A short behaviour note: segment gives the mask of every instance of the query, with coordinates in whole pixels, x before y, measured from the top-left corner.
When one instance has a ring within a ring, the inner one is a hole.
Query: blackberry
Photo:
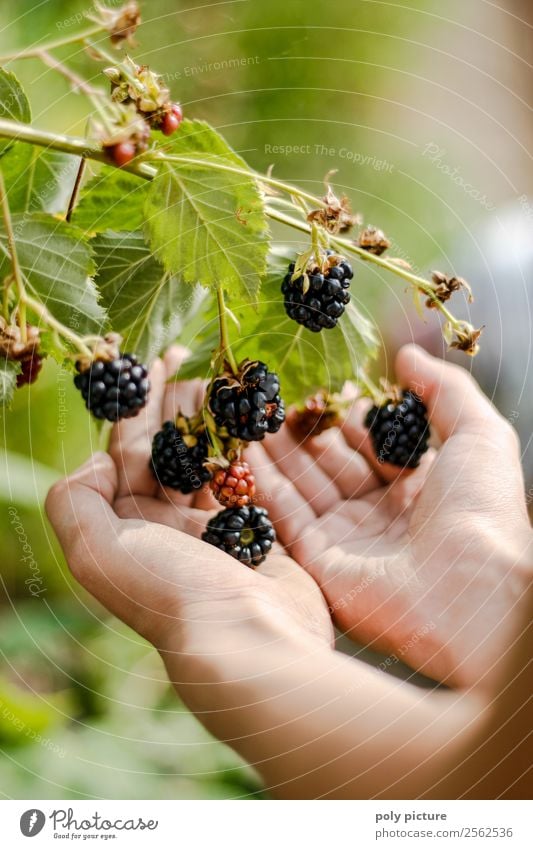
[[[118,358],[109,360],[97,358],[91,362],[87,368],[83,369],[80,363],[75,364],[79,372],[74,379],[75,386],[80,390],[89,411],[97,418],[115,422],[120,419],[134,417],[146,404],[150,388],[147,366],[138,363],[137,357],[132,354],[120,353]]]
[[[427,451],[430,431],[426,407],[412,391],[405,391],[398,402],[391,401],[380,407],[375,406],[366,414],[365,425],[370,431],[375,451],[379,462],[415,469],[419,464],[421,456]]]
[[[220,512],[209,521],[206,530],[202,536],[203,540],[218,548],[248,566],[255,567],[264,561],[276,538],[275,532],[266,509],[254,506],[235,508],[229,508]]]
[[[216,499],[224,506],[230,507],[234,506],[241,507],[249,505],[253,500],[255,493],[255,478],[246,462],[242,461],[235,461],[226,468],[219,468],[214,474],[210,486]]]
[[[278,375],[269,371],[264,363],[245,361],[240,367],[238,376],[223,375],[215,380],[210,394],[209,405],[217,426],[226,428],[230,436],[247,442],[262,440],[267,433],[274,433],[278,431],[285,419],[285,410],[284,403],[280,396],[280,385]]]
[[[155,476],[161,485],[177,490],[184,494],[189,494],[194,490],[200,489],[202,485],[211,479],[211,473],[204,465],[207,459],[209,443],[205,430],[191,432],[190,420],[185,417],[178,417],[177,423],[170,421],[164,423],[161,430],[155,435],[152,443],[151,468]]]
[[[31,384],[35,382],[42,367],[43,362],[42,358],[38,353],[34,352],[33,354],[20,360],[21,367],[22,371],[17,376],[17,387],[19,388],[27,384]]]
[[[292,280],[295,264],[291,263],[282,284],[281,290],[284,297],[285,309],[289,317],[313,332],[334,328],[350,300],[349,286],[354,273],[349,263],[344,260],[338,260],[338,264],[328,267],[324,273],[318,267],[304,275]]]

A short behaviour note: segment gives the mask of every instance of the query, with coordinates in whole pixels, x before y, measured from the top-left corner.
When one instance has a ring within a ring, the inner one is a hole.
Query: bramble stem
[[[62,39],[59,39],[30,48],[4,55],[0,59],[0,64],[4,64],[9,61],[19,60],[29,58],[34,58],[43,51],[49,51],[73,44],[80,43],[105,31],[104,27],[100,25],[96,25],[86,30]]]
[[[53,316],[41,302],[25,294],[25,302],[30,309],[35,312],[48,327],[70,342],[83,356],[92,357],[92,352],[80,337],[60,322]]]
[[[246,168],[240,168],[237,166],[233,166],[214,160],[208,160],[171,154],[163,154],[159,153],[152,157],[155,161],[160,160],[211,168],[217,170],[244,176],[248,178],[252,178],[258,182],[276,188],[285,193],[308,201],[316,207],[325,207],[325,203],[321,200],[310,194],[294,186],[275,179]]]
[[[220,350],[223,357],[226,358],[234,374],[238,373],[238,367],[231,348],[227,320],[227,312],[225,304],[223,289],[219,286],[217,289],[217,295],[220,335]]]
[[[8,248],[12,266],[13,277],[17,290],[19,298],[19,322],[22,342],[27,342],[27,331],[25,301],[26,292],[18,257],[11,217],[3,173],[0,168],[0,202],[7,238]]]
[[[145,154],[142,159],[122,167],[124,170],[151,181],[157,174],[157,170],[149,164],[164,161],[196,166],[241,175],[277,189],[288,195],[313,204],[315,208],[325,206],[323,201],[296,187],[246,168],[241,168],[214,160],[166,154],[159,152]],[[21,123],[0,118],[0,138],[10,138],[80,156],[89,159],[110,164],[104,151],[96,145],[85,139],[46,132]],[[355,255],[360,259],[378,266],[403,279],[431,299],[453,328],[460,328],[460,321],[453,316],[435,293],[435,288],[431,282],[395,264],[390,260],[369,252],[351,241],[336,236],[331,238],[331,243],[341,249]],[[265,212],[271,219],[307,234],[311,234],[311,227],[307,222],[298,220],[266,205]]]
[[[7,138],[82,157],[107,164],[111,164],[104,151],[100,147],[90,140],[39,130],[29,125],[6,119],[0,119],[0,138]],[[141,161],[134,161],[126,166],[122,166],[122,170],[129,172],[148,180],[153,178],[156,174],[156,169]]]

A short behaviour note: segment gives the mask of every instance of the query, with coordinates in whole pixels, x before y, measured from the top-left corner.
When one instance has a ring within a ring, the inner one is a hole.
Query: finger
[[[209,512],[174,503],[170,501],[166,502],[148,497],[139,496],[134,499],[129,497],[117,500],[115,507],[117,515],[123,519],[138,519],[149,522],[165,525],[199,539],[206,528],[207,523],[216,510]]]
[[[99,452],[95,454],[73,474],[57,483],[51,488],[46,500],[45,509],[74,575],[86,586],[84,576],[90,572],[90,567],[109,557],[110,548],[118,536],[120,521],[112,506],[114,502],[118,485],[117,469],[113,460],[108,454]]]
[[[468,372],[463,368],[431,356],[417,345],[406,345],[397,354],[396,369],[398,378],[402,385],[411,388],[422,400],[428,409],[430,419],[442,442],[458,433],[468,433],[477,435],[487,429],[496,430],[498,434],[510,436],[514,431],[484,394]]]
[[[355,451],[348,446],[339,428],[333,428],[312,439],[305,441],[305,448],[324,472],[332,479],[345,499],[359,498],[376,488],[382,485],[382,481],[372,469],[368,462],[359,452]]]
[[[280,540],[290,551],[296,546],[305,534],[306,529],[316,521],[316,515],[306,500],[293,485],[279,470],[261,445],[254,443],[247,450],[247,459],[255,475],[257,487],[257,503],[267,507],[269,515],[274,524]]]
[[[284,428],[276,436],[266,440],[264,444],[265,450],[285,478],[289,479],[293,486],[308,503],[316,515],[321,515],[331,509],[341,498],[340,490],[320,466],[312,461],[308,452],[300,447],[288,429]]]
[[[507,515],[508,521],[511,514],[502,510],[503,498],[513,497],[511,501],[521,521],[527,517],[519,443],[516,431],[499,413],[465,369],[432,357],[416,345],[407,345],[398,353],[396,370],[400,381],[414,391],[427,406],[430,422],[443,443],[434,466],[436,471],[446,471],[446,475],[431,475],[433,495],[437,497],[442,486],[442,498],[447,498],[452,484],[456,503],[475,504],[478,513],[484,508],[490,509],[495,517]],[[489,470],[497,470],[498,482],[496,487]]]
[[[157,484],[149,468],[149,459],[153,437],[161,425],[162,406],[165,387],[165,371],[162,360],[158,359],[153,363],[150,373],[151,388],[148,404],[136,417],[121,421],[113,427],[109,448],[109,452],[116,464],[118,473],[118,494],[155,494]]]

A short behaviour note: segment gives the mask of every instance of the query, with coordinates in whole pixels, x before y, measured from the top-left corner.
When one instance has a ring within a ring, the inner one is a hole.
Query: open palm
[[[506,634],[512,632],[514,609],[526,587],[529,576],[522,556],[531,540],[515,433],[463,370],[434,359],[411,345],[398,356],[397,373],[402,384],[417,390],[429,408],[432,425],[442,443],[438,451],[431,449],[415,472],[399,474],[393,466],[378,464],[363,428],[363,403],[356,402],[343,425],[299,446],[287,428],[266,443],[249,447],[248,455],[280,538],[294,558],[314,577],[324,593],[337,625],[351,636],[399,658],[438,679],[461,684],[472,684],[489,672],[499,656]]]
[[[166,384],[166,379],[174,374],[184,351],[174,347],[167,353],[164,362],[157,361],[151,371],[152,389],[149,404],[137,418],[124,421],[114,427],[110,445],[110,460],[116,479],[111,485],[112,493],[108,498],[113,515],[117,517],[120,549],[113,558],[119,561],[128,553],[127,588],[123,584],[122,570],[114,583],[103,579],[98,587],[89,587],[109,609],[138,629],[138,617],[148,621],[194,623],[207,631],[216,621],[238,621],[241,599],[253,600],[258,618],[263,615],[272,620],[282,620],[291,630],[331,645],[333,632],[325,600],[313,579],[298,566],[278,542],[267,560],[256,570],[247,569],[227,555],[200,540],[208,520],[220,507],[207,488],[189,496],[161,488],[153,476],[148,463],[153,436],[165,420],[174,419],[178,409],[190,416],[201,407],[203,387],[200,381]],[[91,527],[99,526],[96,518],[91,516]],[[116,541],[108,536],[107,549]]]

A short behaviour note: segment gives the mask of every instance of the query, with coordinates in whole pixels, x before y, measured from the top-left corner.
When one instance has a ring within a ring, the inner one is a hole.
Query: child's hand
[[[397,360],[397,379],[420,394],[429,410],[432,428],[443,443],[437,452],[431,450],[414,473],[401,473],[394,466],[378,464],[362,424],[364,402],[356,402],[342,429],[329,431],[300,447],[286,428],[265,443],[251,446],[247,455],[260,487],[269,499],[269,510],[280,539],[290,553],[319,583],[339,627],[355,638],[393,655],[438,679],[461,684],[474,683],[491,670],[515,625],[517,605],[533,573],[531,550],[527,567],[525,553],[532,538],[526,507],[518,444],[514,430],[487,400],[465,370],[434,359],[413,345],[402,349]]]
[[[180,358],[175,348],[153,366],[151,401],[142,414],[115,427],[109,454],[96,454],[73,475],[53,486],[45,505],[73,574],[103,605],[162,650],[193,655],[215,651],[251,649],[255,643],[298,640],[315,641],[328,647],[332,641],[332,628],[326,604],[313,579],[294,563],[279,545],[255,572],[199,539],[212,512],[220,507],[204,492],[189,497],[160,489],[148,466],[152,438],[164,420],[174,418],[178,404],[186,415],[201,403],[201,387],[194,383],[165,385],[165,379],[174,373]]]

